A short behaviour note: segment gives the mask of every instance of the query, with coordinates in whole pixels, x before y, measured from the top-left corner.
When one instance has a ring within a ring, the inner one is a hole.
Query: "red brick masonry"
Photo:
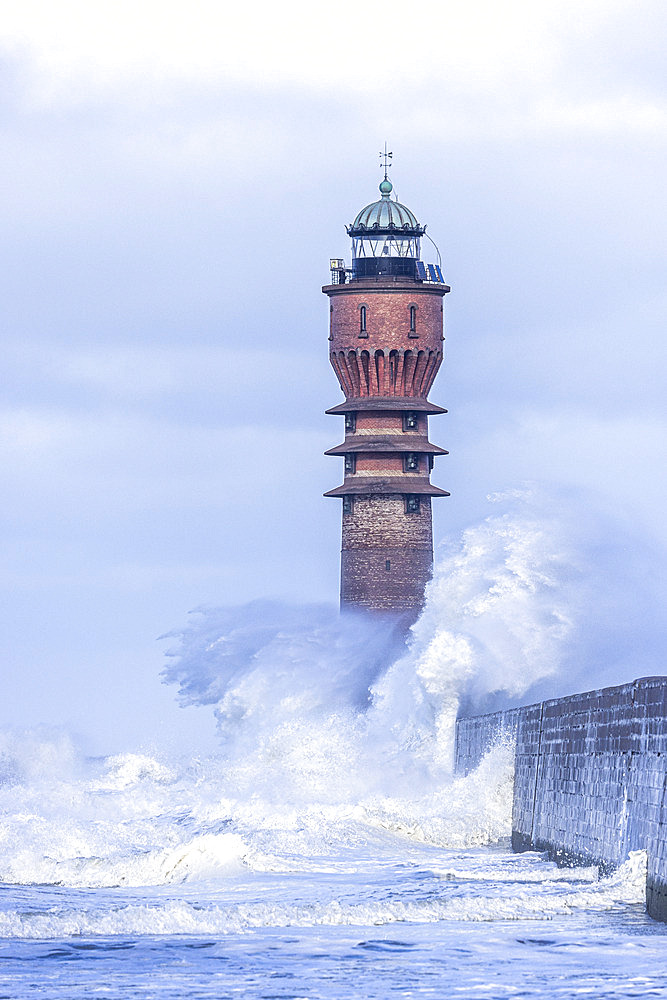
[[[346,416],[345,442],[326,452],[345,457],[345,483],[325,495],[343,497],[341,572],[341,607],[354,606],[381,612],[396,612],[416,618],[423,603],[425,585],[431,576],[433,556],[431,497],[449,495],[429,482],[433,456],[447,453],[428,441],[428,413],[445,411],[427,402],[427,397],[443,358],[443,298],[449,286],[405,278],[374,278],[323,287],[330,300],[330,359],[347,402],[333,409]]]

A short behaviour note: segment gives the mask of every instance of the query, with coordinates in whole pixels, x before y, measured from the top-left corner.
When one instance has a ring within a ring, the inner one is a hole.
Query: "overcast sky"
[[[340,503],[320,496],[342,480],[341,460],[321,455],[343,437],[342,421],[322,412],[342,399],[327,357],[328,258],[349,254],[344,225],[378,193],[378,152],[386,139],[394,152],[394,188],[440,246],[447,282],[447,355],[431,397],[451,412],[432,421],[431,439],[452,452],[437,463],[433,481],[453,494],[436,506],[436,539],[450,539],[488,514],[486,495],[532,481],[557,503],[606,527],[591,543],[621,580],[628,565],[646,583],[642,604],[664,600],[658,582],[667,543],[665,509],[665,155],[667,144],[665,3],[618,0],[443,3],[412,8],[393,1],[336,7],[294,3],[25,1],[0,6],[2,240],[0,254],[4,387],[0,413],[5,491],[2,507],[3,679],[0,725],[65,724],[95,747],[117,749],[140,738],[198,739],[210,723],[203,709],[178,710],[172,690],[159,684],[164,647],[156,637],[185,623],[189,609],[274,596],[296,601],[337,599]]]

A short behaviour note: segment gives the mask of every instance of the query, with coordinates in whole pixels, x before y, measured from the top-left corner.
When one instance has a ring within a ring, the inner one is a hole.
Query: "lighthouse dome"
[[[354,221],[348,228],[348,232],[352,237],[369,231],[377,233],[378,231],[391,232],[402,231],[410,235],[421,234],[423,230],[415,216],[410,209],[390,197],[393,187],[390,181],[386,177],[379,186],[381,199],[368,205],[359,212]]]

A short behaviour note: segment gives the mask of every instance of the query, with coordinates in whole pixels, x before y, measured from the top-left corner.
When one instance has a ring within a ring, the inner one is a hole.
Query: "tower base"
[[[341,565],[341,608],[354,607],[377,612],[405,614],[413,623],[423,607],[425,586],[431,578],[433,559],[432,528],[430,496],[421,497],[418,510],[411,511],[403,494],[355,496],[350,510],[343,511]]]

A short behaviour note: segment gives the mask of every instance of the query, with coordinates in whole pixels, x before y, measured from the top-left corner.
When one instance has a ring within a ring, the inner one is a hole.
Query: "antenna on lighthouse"
[[[393,152],[387,150],[387,144],[385,140],[384,147],[384,153],[381,151],[379,155],[381,162],[380,166],[384,166],[384,179],[387,180],[388,178],[388,170],[391,165],[391,160],[393,156]]]

